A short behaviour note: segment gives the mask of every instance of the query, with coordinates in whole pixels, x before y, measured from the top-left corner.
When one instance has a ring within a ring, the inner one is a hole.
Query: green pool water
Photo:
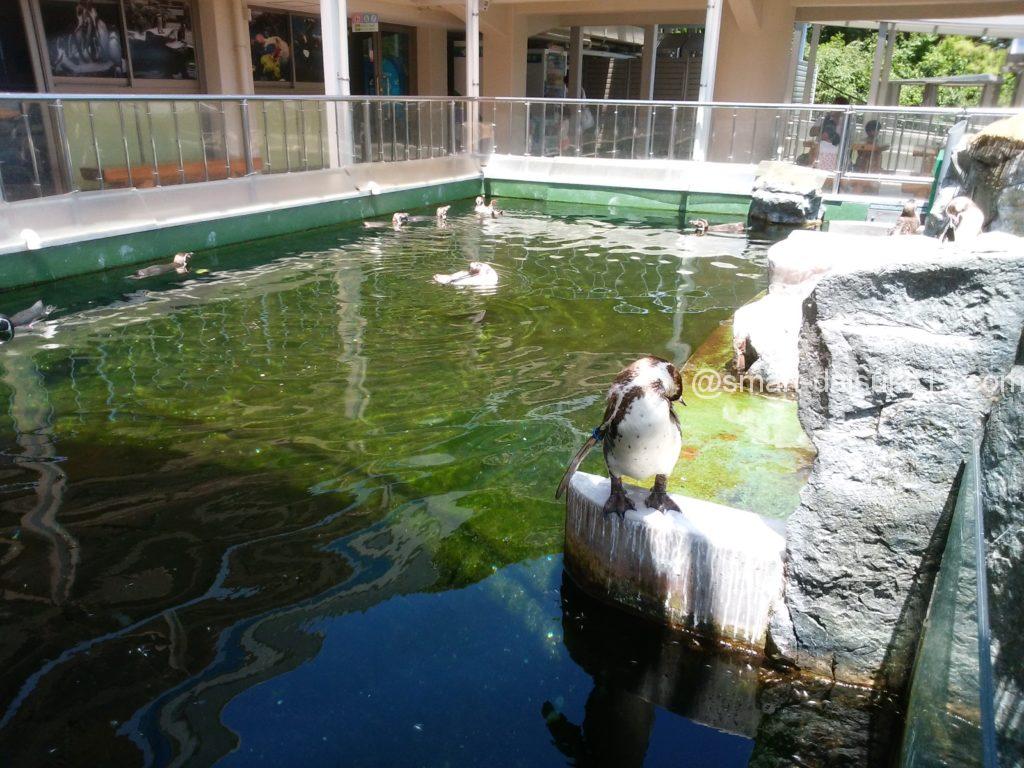
[[[168,764],[184,754],[191,763],[281,764],[282,755],[303,753],[308,764],[484,764],[487,750],[514,744],[526,765],[565,763],[568,748],[550,726],[582,716],[592,681],[564,634],[565,600],[560,579],[563,509],[552,496],[566,462],[602,414],[604,393],[619,368],[643,353],[684,361],[718,331],[735,308],[765,289],[765,242],[683,236],[675,218],[505,200],[506,218],[480,222],[457,202],[447,229],[423,223],[398,231],[347,226],[195,254],[193,273],[133,281],[116,271],[0,295],[0,311],[13,312],[40,297],[59,308],[50,323],[0,348],[0,499],[0,716],[0,749],[21,764]],[[683,456],[672,484],[684,493],[783,518],[795,505],[810,456],[791,403],[744,393],[704,399],[685,394]],[[726,764],[747,764],[756,727],[721,747],[680,709],[662,701],[652,716],[648,754],[671,754],[682,735]],[[510,659],[550,672],[519,726],[499,740],[469,701],[512,698],[523,669],[502,667]],[[501,279],[494,290],[457,289],[432,283],[432,274],[460,270],[469,259],[493,263]],[[428,715],[398,711],[418,690],[433,712],[459,712],[459,727],[431,725]],[[380,752],[350,751],[381,734]],[[596,453],[583,469],[604,471]]]

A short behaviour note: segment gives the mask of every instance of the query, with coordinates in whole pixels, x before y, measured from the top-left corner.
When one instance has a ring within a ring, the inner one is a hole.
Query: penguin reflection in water
[[[623,517],[626,511],[636,509],[624,490],[622,475],[640,479],[654,477],[654,485],[645,503],[650,509],[680,511],[667,492],[667,479],[678,459],[682,445],[680,424],[672,406],[675,401],[682,402],[682,378],[677,368],[662,358],[648,356],[635,361],[617,375],[608,393],[606,409],[601,423],[573,458],[556,492],[556,498],[560,498],[583,459],[598,442],[604,442],[604,455],[611,482],[611,493],[604,507],[605,514],[615,513]]]

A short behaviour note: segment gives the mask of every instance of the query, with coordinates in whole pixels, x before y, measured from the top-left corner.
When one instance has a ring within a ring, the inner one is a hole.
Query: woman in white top
[[[838,136],[830,127],[822,131],[818,145],[815,166],[822,170],[834,171],[838,168],[839,140]]]

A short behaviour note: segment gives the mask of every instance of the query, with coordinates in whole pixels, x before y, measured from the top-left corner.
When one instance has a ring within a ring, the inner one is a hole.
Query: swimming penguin
[[[904,202],[903,209],[893,228],[889,232],[890,235],[906,235],[917,234],[920,229],[920,221],[916,207],[916,202],[912,199]]]
[[[447,213],[451,206],[450,205],[437,208],[434,216],[417,215],[413,216],[406,215],[406,222],[417,223],[435,221],[439,224],[447,220]]]
[[[0,314],[0,342],[10,341],[14,337],[16,329],[29,327],[38,321],[45,318],[54,311],[55,307],[44,304],[41,300],[37,300],[33,305],[10,316]]]
[[[742,234],[746,232],[746,225],[741,222],[714,224],[710,224],[707,219],[700,218],[689,222],[694,229],[695,236],[702,236],[709,233],[726,234]]]
[[[672,405],[677,400],[682,403],[682,378],[677,368],[662,358],[647,356],[635,361],[617,375],[608,393],[606,409],[601,423],[571,461],[556,492],[556,499],[561,497],[582,460],[598,442],[604,442],[604,456],[611,480],[611,493],[604,507],[605,514],[615,513],[621,516],[635,508],[626,493],[621,479],[623,475],[639,479],[654,476],[655,482],[645,504],[649,507],[661,511],[680,509],[666,491],[667,478],[677,462],[682,445],[680,424]]]
[[[139,280],[164,274],[173,271],[183,274],[188,272],[190,263],[193,256],[193,252],[179,252],[174,257],[172,262],[168,264],[155,265],[141,269],[129,277],[128,279]]]
[[[490,217],[495,218],[504,215],[504,212],[497,208],[493,199],[485,204],[484,196],[476,196],[474,211],[479,217]]]
[[[496,272],[489,264],[482,262],[471,262],[468,269],[447,275],[443,274],[435,274],[432,279],[439,284],[475,287],[486,287],[498,285],[498,276]]]
[[[985,218],[984,214],[971,198],[964,196],[959,196],[952,199],[946,207],[947,223],[945,228],[939,237],[940,241],[951,240],[962,243],[969,242],[976,238],[982,232]]]

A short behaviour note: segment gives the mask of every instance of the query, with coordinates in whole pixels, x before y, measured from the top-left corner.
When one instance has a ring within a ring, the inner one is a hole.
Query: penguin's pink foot
[[[606,516],[611,513],[617,514],[623,519],[626,511],[635,510],[635,506],[629,498],[626,493],[620,478],[613,476],[611,478],[611,489],[609,497],[603,508],[603,512]]]

